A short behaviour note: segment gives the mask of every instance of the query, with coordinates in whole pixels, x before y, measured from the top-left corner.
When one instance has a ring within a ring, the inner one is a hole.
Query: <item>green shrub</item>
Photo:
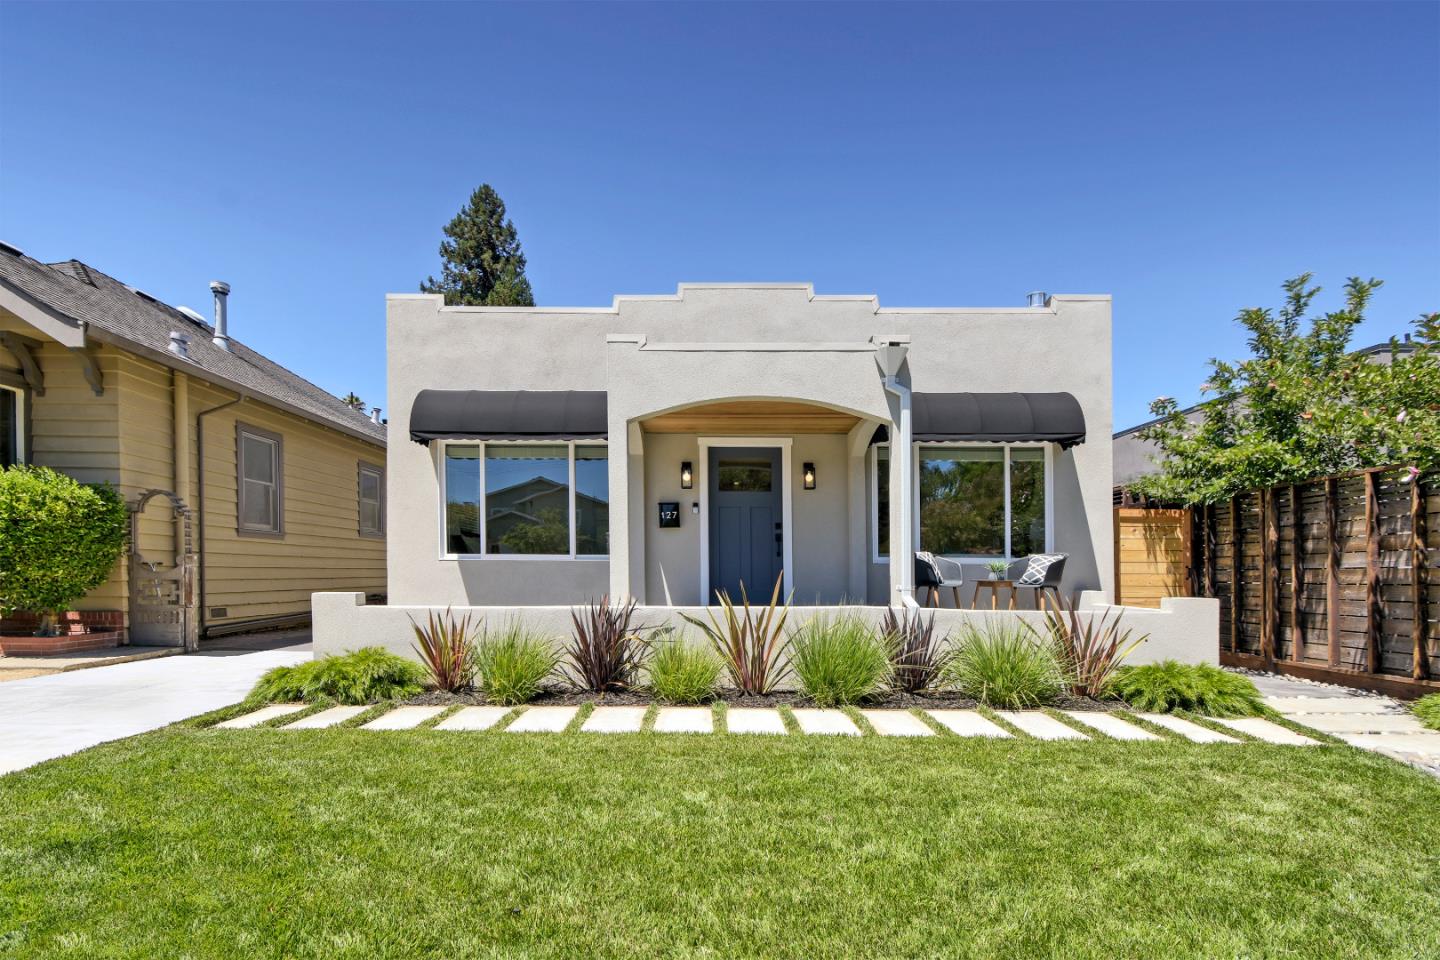
[[[721,613],[718,617],[707,607],[705,621],[682,613],[683,618],[702,631],[719,657],[735,688],[744,695],[762,695],[770,693],[789,673],[790,667],[783,662],[788,640],[783,629],[788,617],[790,597],[780,601],[783,573],[776,579],[769,603],[760,609],[751,606],[743,581],[740,586],[741,603],[738,607],[724,590],[719,593],[717,600]]]
[[[852,704],[872,695],[888,681],[890,669],[889,652],[886,645],[870,626],[854,615],[843,615],[833,619],[817,615],[797,630],[791,640],[791,663],[803,691],[822,707]]]
[[[1114,608],[1082,619],[1073,606],[1061,600],[1057,609],[1046,609],[1044,630],[1032,630],[1038,638],[1049,640],[1060,663],[1070,690],[1074,695],[1097,698],[1107,695],[1114,677],[1122,662],[1135,648],[1148,639],[1148,634],[1134,638],[1131,630],[1121,628],[1122,608]]]
[[[674,703],[701,703],[712,696],[720,676],[721,663],[712,651],[681,639],[656,643],[648,669],[651,688],[659,699]]]
[[[1166,660],[1158,663],[1119,669],[1112,690],[1131,706],[1139,710],[1165,713],[1184,710],[1206,715],[1226,717],[1259,715],[1265,712],[1263,701],[1253,682],[1245,677],[1208,664],[1185,664],[1175,660]]]
[[[120,495],[108,486],[89,486],[45,467],[16,466],[0,470],[0,612],[24,610],[40,614],[40,634],[54,636],[56,615],[106,581],[119,558],[128,538],[128,511]]]
[[[477,645],[477,663],[478,685],[490,701],[504,705],[516,705],[528,702],[540,692],[542,683],[557,667],[558,655],[551,639],[529,631],[520,621],[512,621],[496,635],[485,634]]]
[[[1055,699],[1065,688],[1066,677],[1051,645],[1041,642],[1020,622],[1008,623],[992,620],[980,626],[968,622],[962,627],[958,641],[959,647],[949,667],[949,679],[960,691],[989,706],[1010,709],[1021,709],[1043,705]]]
[[[274,668],[263,675],[247,698],[254,701],[307,701],[333,700],[343,704],[364,704],[409,697],[421,692],[426,675],[425,668],[411,660],[388,652],[376,645],[340,655],[329,655],[293,666]]]
[[[1432,730],[1440,730],[1440,692],[1423,697],[1411,704],[1410,710],[1419,720],[1422,725]]]

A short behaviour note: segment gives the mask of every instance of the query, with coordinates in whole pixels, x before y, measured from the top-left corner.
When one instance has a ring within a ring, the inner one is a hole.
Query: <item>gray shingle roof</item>
[[[336,427],[383,445],[386,438],[386,428],[299,375],[275,363],[231,337],[232,353],[221,349],[211,342],[213,328],[77,260],[46,264],[0,244],[0,281],[21,295],[124,342],[149,349],[146,355],[202,378],[207,372],[242,389],[257,399],[277,402],[320,424]],[[189,362],[168,353],[171,330],[189,336]]]

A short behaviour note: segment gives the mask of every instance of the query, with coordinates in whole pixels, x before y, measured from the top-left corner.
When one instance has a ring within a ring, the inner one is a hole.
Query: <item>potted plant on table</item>
[[[1000,580],[1004,578],[1009,569],[1009,561],[1003,560],[993,560],[986,563],[989,574],[988,580]]]

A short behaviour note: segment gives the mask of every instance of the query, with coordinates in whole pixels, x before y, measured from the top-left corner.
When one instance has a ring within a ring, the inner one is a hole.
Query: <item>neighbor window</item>
[[[992,445],[981,447],[936,447],[919,446],[919,549],[941,555],[972,557],[1011,557],[1043,552],[1046,548],[1046,454],[1044,448]]]
[[[357,485],[359,532],[360,536],[375,537],[384,536],[383,507],[383,468],[376,465],[361,461],[357,467]]]
[[[607,447],[601,444],[568,442],[558,443],[494,442],[481,444],[446,443],[444,447],[445,553],[452,555],[483,554],[569,557],[608,555],[608,470]]]
[[[24,440],[22,426],[23,407],[21,392],[0,385],[0,468],[14,465],[23,462],[23,446]]]
[[[282,437],[278,434],[239,422],[237,426],[237,471],[238,533],[252,535],[275,536],[283,535],[283,484]]]

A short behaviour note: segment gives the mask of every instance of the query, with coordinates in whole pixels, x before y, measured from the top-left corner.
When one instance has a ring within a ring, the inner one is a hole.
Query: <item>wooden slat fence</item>
[[[1197,556],[1192,578],[1196,594],[1220,600],[1222,662],[1301,675],[1412,696],[1440,689],[1440,473],[1431,473],[1407,483],[1405,469],[1379,468],[1346,475],[1244,493],[1225,503],[1190,509]]]

